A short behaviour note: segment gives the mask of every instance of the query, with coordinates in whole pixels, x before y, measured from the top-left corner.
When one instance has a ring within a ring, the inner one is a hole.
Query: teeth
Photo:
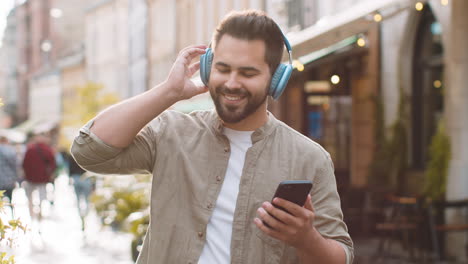
[[[225,95],[225,97],[229,100],[234,100],[232,101],[236,100],[240,100],[242,98],[238,96],[231,96]]]

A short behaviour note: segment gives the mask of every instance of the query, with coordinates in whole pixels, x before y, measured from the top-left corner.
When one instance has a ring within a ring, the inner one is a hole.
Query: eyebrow
[[[249,71],[260,72],[260,70],[254,67],[248,66],[242,66],[244,67],[239,67],[239,70],[245,71]],[[215,66],[227,67],[230,68],[230,65],[227,64],[223,62],[216,62]]]

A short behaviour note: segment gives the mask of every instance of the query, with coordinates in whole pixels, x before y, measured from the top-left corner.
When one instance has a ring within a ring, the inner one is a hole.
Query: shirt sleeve
[[[318,170],[316,177],[314,177],[314,186],[312,194],[312,200],[316,216],[314,224],[323,237],[337,241],[344,249],[346,256],[346,263],[352,263],[354,258],[354,251],[353,244],[346,225],[343,220],[343,214],[341,208],[340,199],[336,187],[336,182],[332,160],[327,152],[324,161]]]
[[[71,153],[78,164],[85,169],[92,172],[104,174],[120,174],[143,173],[152,172],[156,154],[156,135],[151,125],[145,126],[138,134],[130,145],[125,148],[117,148],[106,143],[93,133],[90,129],[94,123],[94,120],[90,120],[85,126],[80,129],[79,135],[75,138],[71,148]]]

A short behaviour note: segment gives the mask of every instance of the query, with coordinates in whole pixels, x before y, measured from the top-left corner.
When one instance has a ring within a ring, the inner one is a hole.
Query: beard
[[[237,123],[243,120],[258,110],[258,108],[267,100],[267,95],[266,88],[264,89],[265,93],[253,94],[244,89],[238,88],[230,89],[223,85],[222,85],[209,90],[211,96],[216,108],[218,115],[224,122],[229,123]],[[221,99],[224,95],[235,96],[239,96],[243,98],[242,100],[247,100],[247,104],[239,105],[229,105],[221,103]]]

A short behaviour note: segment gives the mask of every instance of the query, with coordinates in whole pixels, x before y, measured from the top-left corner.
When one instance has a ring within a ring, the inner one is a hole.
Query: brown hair
[[[284,42],[282,32],[276,23],[262,11],[254,10],[246,10],[242,11],[234,11],[229,13],[219,24],[213,36],[213,42],[215,47],[225,33],[233,37],[245,40],[263,40],[266,46],[265,55],[265,61],[269,66],[271,74],[273,74],[281,61],[284,47]]]

